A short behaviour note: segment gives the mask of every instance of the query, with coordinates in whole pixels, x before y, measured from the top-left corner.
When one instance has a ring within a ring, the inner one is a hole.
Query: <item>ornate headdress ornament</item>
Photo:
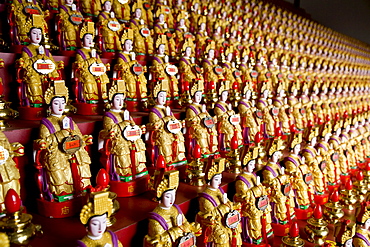
[[[294,149],[293,148],[298,144],[301,144],[302,142],[302,134],[300,133],[296,135],[292,140],[290,144],[290,148]]]
[[[194,96],[195,93],[199,91],[203,92],[204,91],[204,87],[203,83],[198,83],[197,81],[191,88],[190,92],[191,96]]]
[[[370,209],[369,211],[368,206],[369,202],[363,202],[361,205],[360,211],[357,216],[356,219],[357,223],[359,223],[364,224],[369,218],[370,220]]]
[[[132,41],[134,40],[134,38],[133,29],[129,28],[125,30],[124,30],[121,37],[121,44],[123,45],[126,40],[128,39]]]
[[[198,26],[202,25],[200,24],[202,23],[206,23],[207,18],[205,17],[207,16],[200,16],[198,19]]]
[[[156,12],[155,13],[155,17],[156,17],[158,18],[162,13],[165,17],[166,15],[166,8],[168,7],[164,6],[159,6],[161,7],[158,7]]]
[[[41,15],[33,14],[31,19],[30,19],[26,22],[25,26],[29,26],[29,29],[34,28],[32,27],[39,28],[43,31],[42,32],[43,36],[45,33],[45,27],[43,21],[43,17]]]
[[[223,158],[218,158],[220,159],[215,159],[210,166],[206,175],[207,180],[211,180],[215,175],[220,174],[224,171],[225,167],[225,159]]]
[[[215,40],[214,42],[213,40],[209,42],[205,49],[205,54],[208,54],[209,50],[214,49],[212,50],[216,50]]]
[[[126,94],[126,85],[124,80],[117,80],[115,84],[110,88],[108,94],[108,98],[110,102],[113,100],[113,96],[116,94]]]
[[[94,23],[90,21],[87,22],[86,21],[80,31],[80,39],[83,39],[84,35],[87,34],[91,34],[94,39],[95,31]]]
[[[229,91],[230,87],[230,82],[228,81],[224,81],[223,83],[222,81],[218,91],[219,95],[221,95],[223,91]]]
[[[247,152],[243,159],[243,164],[245,164],[245,165],[250,161],[256,159],[258,156],[258,148],[255,147],[255,148],[250,149],[249,152]]]
[[[142,11],[143,7],[142,0],[136,0],[132,6],[131,10],[134,12],[136,9],[141,9]]]
[[[49,105],[54,97],[65,97],[65,101],[68,102],[68,98],[69,94],[68,93],[68,89],[65,85],[65,84],[64,80],[60,80],[58,81],[54,81],[54,85],[48,88],[45,92],[44,98],[45,102],[45,103]]]
[[[155,85],[153,92],[153,97],[156,98],[159,92],[163,91],[167,93],[168,89],[168,81],[165,79],[163,79]]]
[[[307,137],[307,141],[311,141],[313,138],[318,136],[318,129],[317,127],[313,127],[309,133]]]
[[[191,38],[187,38],[189,39],[185,39],[187,40],[183,43],[181,51],[184,52],[185,52],[185,51],[187,47],[191,47],[192,51],[196,50],[195,49],[195,44],[194,44],[192,39]]]
[[[187,11],[180,11],[180,12],[177,16],[176,18],[179,23],[181,19],[184,19],[186,21],[188,19],[189,15]]]
[[[166,35],[159,35],[156,40],[156,43],[155,46],[157,50],[161,44],[166,45],[167,41],[167,39]]]
[[[177,188],[179,184],[179,171],[175,170],[170,171],[166,172],[165,172],[161,181],[155,188],[157,198],[161,198],[163,193],[166,191],[174,189],[178,189]]]
[[[273,141],[268,151],[268,155],[271,156],[272,156],[274,152],[280,151],[284,149],[285,148],[283,144],[284,144],[284,141],[280,139],[276,139],[278,140]]]
[[[82,224],[86,225],[91,217],[95,216],[102,215],[106,212],[108,217],[111,215],[113,207],[113,201],[109,198],[109,194],[108,190],[103,192],[98,192],[93,194],[92,197],[92,201],[88,202],[88,204],[83,206],[83,207],[80,213],[80,220]]]

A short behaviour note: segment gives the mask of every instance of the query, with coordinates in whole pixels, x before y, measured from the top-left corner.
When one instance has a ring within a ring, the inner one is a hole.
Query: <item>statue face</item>
[[[311,141],[311,146],[315,146],[317,141],[317,137],[313,137]]]
[[[94,237],[101,238],[104,233],[106,229],[107,221],[107,216],[105,213],[104,215],[98,216],[96,216],[91,219],[90,219],[88,227],[88,233],[89,235]]]
[[[65,0],[65,3],[70,5],[73,4],[73,0]]]
[[[30,37],[31,43],[38,44],[41,42],[42,37],[42,33],[41,29],[35,28],[33,28],[30,33]]]
[[[282,155],[280,151],[277,151],[273,153],[272,156],[272,162],[277,163],[282,156]]]
[[[201,91],[197,91],[194,95],[193,99],[194,97],[194,102],[196,103],[200,103],[202,99],[202,92]]]
[[[246,168],[249,173],[252,173],[253,172],[255,168],[255,165],[256,161],[255,160],[251,160],[247,163],[247,167]]]
[[[181,27],[185,25],[185,19],[181,18],[183,19],[180,19],[179,24]]]
[[[127,39],[124,44],[123,46],[123,50],[126,52],[130,52],[133,48],[133,47],[132,43],[133,44],[132,40]]]
[[[301,147],[301,144],[296,144],[293,149],[294,154],[298,155],[300,151]]]
[[[134,16],[135,14],[135,18],[139,18],[137,19],[141,18],[142,12],[143,11],[139,8],[138,7],[135,11]]]
[[[231,62],[233,57],[233,54],[232,53],[228,53],[227,57],[227,61]]]
[[[161,205],[162,206],[166,208],[171,208],[169,207],[173,206],[175,200],[176,194],[176,190],[169,190],[162,194]]]
[[[106,1],[103,6],[104,11],[109,12],[111,11],[111,2],[110,1]]]
[[[251,90],[247,90],[245,98],[248,99],[252,98],[251,97],[251,93],[252,95]]]
[[[116,94],[113,99],[112,104],[112,109],[117,110],[121,110],[123,106],[125,97],[124,96],[123,94]]]
[[[156,101],[157,103],[158,104],[163,106],[164,104],[165,106],[166,100],[167,93],[163,91],[162,91],[158,93]]]
[[[162,23],[163,23],[165,18],[164,15],[165,14],[160,14],[159,17],[159,22]]]
[[[222,174],[215,174],[217,175],[213,176],[212,180],[211,178],[210,186],[215,189],[218,189],[221,183],[222,179]]]
[[[224,91],[222,92],[220,98],[221,96],[221,101],[224,102],[226,102],[228,98],[228,93],[229,95],[228,91]]]
[[[191,47],[187,47],[185,50],[185,55],[186,57],[190,57],[192,52],[192,51]]]
[[[263,91],[263,98],[268,98],[269,93],[269,89],[268,91],[267,89]]]
[[[213,59],[214,57],[215,51],[212,49],[211,48],[208,52],[208,58]]]
[[[205,30],[206,28],[206,23],[202,22],[200,25],[200,30]]]
[[[353,239],[350,239],[346,241],[344,245],[346,247],[352,247],[353,245]]]
[[[90,34],[86,34],[85,36],[84,34],[83,41],[83,46],[86,47],[92,47],[93,45],[93,36]]]
[[[62,97],[57,97],[59,98],[54,98],[51,103],[51,108],[52,114],[58,115],[62,115],[64,111],[66,104],[65,99]]]
[[[166,45],[162,44],[158,47],[158,54],[160,55],[164,55],[165,53],[165,46]]]

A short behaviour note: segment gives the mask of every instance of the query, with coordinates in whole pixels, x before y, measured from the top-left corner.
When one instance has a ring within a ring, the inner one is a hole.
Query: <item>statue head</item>
[[[116,110],[120,110],[122,109],[124,105],[125,95],[122,93],[118,93],[114,95],[111,103],[111,109]]]
[[[82,45],[83,43],[83,47],[93,47],[94,43],[93,42],[93,35],[89,33],[87,33],[83,36]]]
[[[210,181],[209,184],[212,187],[210,188],[217,189],[218,189],[221,184],[222,180],[222,174],[220,173],[216,174],[215,174]]]
[[[158,54],[160,55],[164,55],[165,53],[165,44],[161,44],[161,46],[160,44],[157,50]]]
[[[112,8],[112,4],[110,0],[106,1],[105,1],[103,5],[103,10],[106,12],[110,12]]]
[[[134,12],[134,18],[140,19],[142,14],[142,9],[140,8],[136,8]]]
[[[175,189],[171,189],[166,191],[162,194],[160,201],[160,205],[164,208],[168,208],[172,207],[175,201],[176,197],[176,191]]]
[[[164,106],[166,102],[167,96],[167,92],[165,91],[161,91],[157,94],[156,98],[156,102],[159,106],[160,105]]]
[[[189,45],[188,47],[186,47],[185,51],[184,54],[185,52],[185,57],[190,57],[192,52],[192,49]]]
[[[55,115],[59,116],[63,115],[63,113],[65,109],[66,103],[66,101],[65,97],[60,97],[58,96],[53,98],[50,104],[50,110],[53,115]]]
[[[199,103],[201,102],[203,93],[202,91],[199,91],[195,92],[195,93],[193,97],[193,102],[198,104]]]
[[[251,159],[251,161],[250,159],[244,167],[244,170],[250,173],[252,173],[254,170],[256,166],[256,161],[255,159]]]
[[[132,51],[133,47],[133,41],[130,39],[126,39],[123,44],[123,51],[128,52]]]
[[[43,36],[42,31],[42,29],[37,27],[32,27],[30,30],[28,35],[30,39],[31,43],[36,44],[40,44],[42,40]]]
[[[107,213],[104,213],[104,214],[91,217],[86,225],[87,231],[88,231],[88,235],[95,238],[100,239],[103,235],[106,229],[107,225]]]

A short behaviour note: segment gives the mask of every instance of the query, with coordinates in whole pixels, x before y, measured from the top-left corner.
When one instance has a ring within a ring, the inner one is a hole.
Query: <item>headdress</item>
[[[356,220],[358,224],[364,224],[369,218],[370,220],[370,210],[368,208],[368,202],[363,202],[361,205],[360,211],[358,213],[356,217]]]
[[[156,42],[155,46],[157,50],[161,44],[162,44],[166,45],[167,41],[167,39],[166,35],[159,35],[156,40]]]
[[[216,50],[215,40],[214,42],[213,40],[209,42],[205,49],[205,54],[208,54],[209,50],[214,49],[212,50]]]
[[[45,28],[43,20],[43,17],[41,15],[33,14],[31,19],[28,20],[25,24],[25,26],[29,26],[29,30],[34,27],[36,28],[40,28],[42,31],[43,36],[45,33]]]
[[[131,10],[134,11],[137,9],[141,9],[141,11],[143,7],[142,0],[136,0],[133,4]]]
[[[243,159],[243,164],[245,165],[250,161],[256,159],[258,156],[258,150],[260,150],[256,147],[251,149],[250,148],[249,152],[247,152]]]
[[[185,39],[187,40],[183,43],[181,51],[184,52],[185,52],[185,51],[187,47],[191,47],[194,52],[195,48],[194,50],[195,47],[195,44],[194,44],[192,39],[191,38],[187,38],[189,39]]]
[[[283,150],[285,147],[284,145],[284,141],[280,139],[276,139],[278,140],[274,140],[271,145],[268,151],[268,155],[271,156],[276,152],[279,151]]]
[[[54,81],[54,85],[48,88],[45,92],[44,98],[45,102],[45,103],[49,105],[54,97],[65,97],[65,101],[68,102],[68,98],[69,94],[68,93],[68,89],[65,85],[65,84],[64,80],[60,80],[58,81]]]
[[[84,35],[87,34],[91,34],[94,39],[95,30],[94,23],[90,21],[86,21],[80,31],[80,39],[83,39]]]
[[[195,93],[199,91],[204,91],[204,87],[203,83],[200,83],[196,82],[191,88],[190,92],[191,96],[194,96]]]
[[[166,8],[168,7],[164,6],[160,6],[156,9],[158,10],[155,12],[155,17],[159,17],[162,13],[165,17],[166,15]]]
[[[220,174],[224,171],[225,167],[225,159],[223,158],[220,158],[212,160],[212,162],[206,174],[206,180],[211,180],[215,175]]]
[[[302,142],[302,134],[301,133],[297,134],[294,138],[293,136],[291,143],[290,144],[290,148],[294,149],[293,148],[298,144],[301,144]]]
[[[181,12],[177,15],[176,19],[179,23],[181,19],[187,20],[189,16],[188,12],[186,11],[179,11]]]
[[[134,40],[134,38],[133,29],[129,28],[127,29],[125,29],[122,34],[121,39],[121,44],[123,45],[126,40],[128,39],[132,41]]]
[[[168,91],[168,81],[165,79],[163,79],[155,85],[153,92],[153,97],[155,97],[156,98],[159,92],[163,91],[166,92]]]
[[[198,23],[197,23],[199,27],[201,24],[202,23],[206,23],[207,19],[206,16],[200,16],[198,19]]]
[[[171,170],[173,171],[169,171],[165,172],[159,184],[155,186],[156,196],[157,198],[161,198],[163,193],[169,190],[175,189],[176,190],[179,184],[179,171],[175,170]]]
[[[317,127],[313,127],[309,132],[307,136],[307,141],[311,141],[313,138],[318,136],[318,129]]]
[[[222,81],[218,91],[219,95],[221,95],[223,91],[228,91],[230,88],[229,81],[224,81],[223,83]]]
[[[124,80],[117,80],[115,84],[116,85],[111,86],[110,90],[109,88],[108,97],[109,101],[112,101],[115,94],[126,94],[126,85]]]
[[[345,246],[346,241],[347,241],[353,238],[354,234],[355,234],[356,224],[350,222],[352,221],[349,220],[345,220],[341,222],[340,227],[340,228],[335,235],[336,237],[336,242],[338,242],[342,245],[339,246]]]
[[[113,209],[113,202],[109,197],[109,193],[108,191],[104,191],[102,192],[98,192],[93,194],[92,201],[88,202],[88,204],[83,206],[83,207],[80,214],[80,220],[82,224],[86,225],[91,217],[96,216],[102,215],[105,213],[107,213],[108,218],[111,214]]]
[[[232,53],[233,55],[234,50],[234,46],[230,45],[225,49],[224,56],[225,54],[225,58],[229,53]]]

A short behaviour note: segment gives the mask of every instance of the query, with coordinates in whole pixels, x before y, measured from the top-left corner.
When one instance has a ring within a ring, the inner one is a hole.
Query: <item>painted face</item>
[[[90,219],[88,227],[88,233],[89,235],[97,238],[101,238],[104,233],[106,229],[107,221],[107,217],[105,213],[104,215],[98,216],[96,216],[91,219]]]
[[[52,100],[51,107],[52,114],[58,115],[62,115],[64,111],[66,103],[64,98],[60,97],[56,98],[55,98]]]
[[[353,239],[350,239],[346,241],[344,245],[346,247],[352,247],[353,245]]]
[[[277,151],[273,153],[272,157],[272,161],[276,163],[280,159],[282,155],[280,151]]]
[[[38,44],[40,43],[42,38],[42,34],[41,29],[35,28],[33,28],[30,33],[30,35],[31,43]]]
[[[269,90],[264,90],[263,93],[263,97],[266,98],[267,98],[269,94]]]
[[[294,153],[294,154],[298,155],[298,153],[299,153],[301,148],[301,144],[296,144],[293,149]]]
[[[252,95],[251,90],[247,90],[246,95],[247,100],[248,99],[251,98],[251,93]]]
[[[143,11],[139,8],[138,7],[135,11],[135,18],[139,19],[140,17],[141,19],[142,12]]]
[[[185,19],[182,18],[182,20],[181,18],[179,23],[181,27],[185,25]]]
[[[161,201],[161,205],[166,208],[170,208],[174,204],[176,195],[176,190],[170,190],[163,193]]]
[[[156,103],[163,106],[164,104],[165,106],[166,100],[167,93],[163,91],[162,91],[158,93],[156,101],[158,102]]]
[[[92,47],[93,45],[93,36],[90,34],[86,34],[83,39],[83,46],[86,47]]]
[[[247,164],[247,170],[250,174],[251,173],[254,171],[256,162],[255,160],[250,160]]]
[[[160,14],[159,17],[159,22],[162,23],[164,22],[164,17],[165,19],[164,14]]]
[[[232,60],[233,56],[232,52],[231,54],[230,52],[227,56],[227,60],[230,61]]]
[[[200,30],[205,30],[206,28],[206,23],[202,22],[200,26]]]
[[[160,55],[164,55],[165,53],[165,46],[166,45],[162,44],[158,47],[158,54]]]
[[[194,97],[193,96],[194,99],[195,104],[196,103],[200,103],[202,99],[202,92],[200,91],[196,91],[198,92],[195,92]]]
[[[185,50],[185,55],[186,57],[190,57],[192,52],[192,51],[191,47],[187,47]]]
[[[106,1],[104,4],[103,9],[104,7],[104,11],[109,12],[111,11],[111,2],[110,1]]]
[[[211,59],[215,58],[214,57],[215,51],[212,49],[210,49],[208,53],[208,57]]]
[[[117,110],[121,110],[123,106],[124,102],[124,98],[125,98],[123,94],[116,94],[113,99],[112,104],[112,109]]]
[[[222,102],[226,102],[228,98],[228,93],[229,95],[228,91],[223,91],[221,94],[221,100]]]
[[[132,40],[127,39],[124,44],[124,47],[123,48],[125,52],[129,52],[133,49],[132,42],[133,44]]]
[[[73,4],[73,0],[66,0],[65,3],[69,5]]]
[[[222,180],[222,174],[215,174],[217,175],[213,176],[212,180],[211,178],[210,186],[215,189],[218,189],[221,184]]]
[[[313,137],[311,141],[311,145],[314,146],[315,146],[317,141],[317,137]]]

